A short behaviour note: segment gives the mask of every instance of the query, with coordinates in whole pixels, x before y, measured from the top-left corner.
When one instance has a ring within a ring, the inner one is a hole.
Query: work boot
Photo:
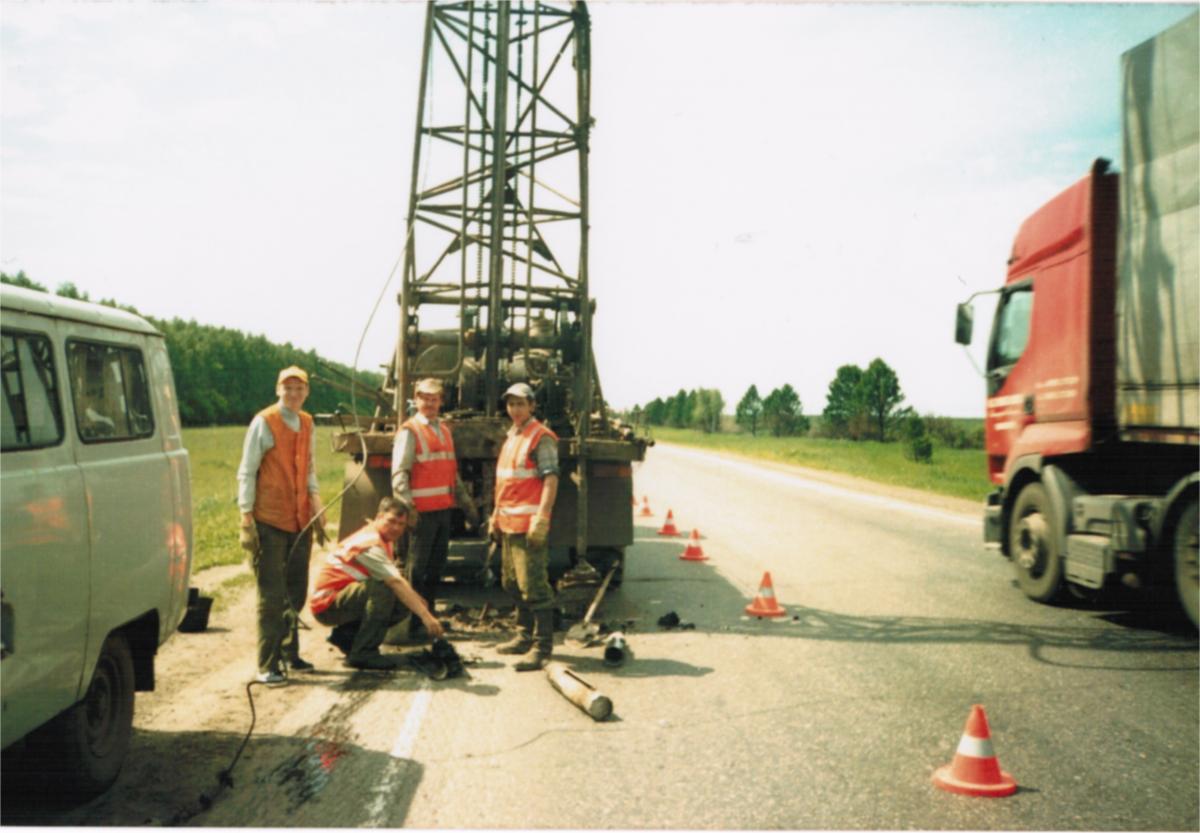
[[[534,627],[534,647],[522,660],[514,665],[514,670],[519,672],[543,669],[551,657],[553,648],[553,634],[554,612],[553,608],[533,611]]]
[[[350,654],[353,644],[353,642],[358,630],[359,622],[355,622],[345,623],[334,627],[328,636],[326,641],[346,655]]]
[[[517,609],[517,633],[515,637],[497,646],[497,653],[510,655],[525,654],[533,647],[534,641],[532,630],[534,622],[534,616],[533,611],[523,607]]]

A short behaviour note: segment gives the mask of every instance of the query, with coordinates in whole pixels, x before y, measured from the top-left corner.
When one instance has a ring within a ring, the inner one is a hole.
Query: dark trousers
[[[405,565],[405,576],[414,589],[426,602],[432,613],[436,596],[448,555],[451,509],[419,513],[417,523],[411,535]]]
[[[397,599],[391,588],[381,580],[369,578],[363,582],[355,582],[342,589],[327,609],[314,616],[319,623],[329,626],[349,626],[357,624],[357,630],[348,655],[353,660],[377,651],[384,638],[388,628],[400,621],[407,609]]]
[[[260,672],[279,670],[283,659],[295,659],[299,654],[298,617],[306,602],[312,539],[311,528],[303,534],[293,533],[256,521],[260,544],[259,551],[252,559],[258,590],[257,624],[258,630],[258,667]]]

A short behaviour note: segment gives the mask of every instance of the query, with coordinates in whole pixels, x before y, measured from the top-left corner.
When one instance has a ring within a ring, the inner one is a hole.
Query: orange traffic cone
[[[672,511],[669,508],[666,518],[662,527],[658,532],[659,535],[668,536],[677,536],[679,533],[674,523]]]
[[[747,614],[758,617],[778,617],[786,614],[786,610],[777,604],[774,595],[772,580],[768,570],[764,574],[757,597],[744,609]]]
[[[707,556],[705,556],[700,545],[698,530],[693,529],[688,543],[683,553],[678,557],[682,560],[695,561],[700,561],[707,560]]]
[[[644,496],[641,510],[639,515],[643,517],[651,517],[653,514],[649,506],[648,497]]]
[[[965,795],[991,797],[1001,797],[1013,794],[1017,789],[1017,784],[1010,774],[1001,770],[992,746],[986,715],[982,706],[974,705],[965,725],[964,731],[952,763],[936,770],[933,776],[933,783],[941,789]]]

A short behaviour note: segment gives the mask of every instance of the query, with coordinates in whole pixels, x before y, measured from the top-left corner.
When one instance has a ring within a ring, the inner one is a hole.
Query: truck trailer
[[[996,309],[987,353],[985,438],[988,473],[996,488],[987,499],[983,537],[1013,562],[1018,585],[1032,599],[1049,603],[1067,589],[1086,595],[1114,582],[1133,587],[1171,588],[1193,625],[1198,622],[1198,464],[1200,441],[1200,303],[1197,248],[1200,241],[1200,130],[1197,52],[1199,15],[1195,14],[1122,55],[1122,169],[1118,175],[1107,160],[1096,160],[1088,175],[1027,217],[1016,234]],[[970,344],[973,312],[969,299],[957,309],[956,341]]]

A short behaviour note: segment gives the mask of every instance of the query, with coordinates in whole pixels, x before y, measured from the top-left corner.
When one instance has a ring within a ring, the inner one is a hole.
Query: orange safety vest
[[[558,438],[551,430],[535,419],[531,417],[521,431],[508,436],[499,455],[496,472],[496,494],[497,524],[504,533],[521,534],[528,532],[532,517],[537,513],[542,495],[544,482],[537,472],[535,451],[542,438],[548,436],[557,442]]]
[[[448,424],[443,420],[440,425],[445,440],[440,440],[431,425],[411,418],[400,427],[412,433],[416,443],[414,459],[410,477],[410,487],[417,512],[428,512],[451,508],[455,503],[454,490],[457,472],[457,465],[453,440]]]
[[[312,517],[308,490],[309,456],[312,442],[313,420],[308,413],[300,411],[300,431],[292,431],[284,422],[280,407],[277,403],[259,412],[272,432],[275,446],[264,454],[258,470],[253,515],[256,520],[287,532],[298,532]]]
[[[310,610],[315,615],[322,613],[331,605],[342,589],[354,582],[366,582],[370,574],[356,562],[357,556],[376,546],[381,547],[392,558],[392,545],[381,538],[373,526],[369,524],[341,542],[335,550],[327,555],[310,601]]]

